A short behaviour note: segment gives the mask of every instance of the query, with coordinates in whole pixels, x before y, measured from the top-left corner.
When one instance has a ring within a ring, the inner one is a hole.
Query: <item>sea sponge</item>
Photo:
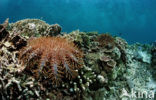
[[[23,65],[27,64],[26,65],[26,70],[31,72],[33,76],[34,76],[37,78],[42,75],[46,79],[51,79],[53,84],[56,85],[58,85],[62,79],[71,79],[76,77],[78,73],[78,69],[80,69],[81,68],[83,64],[83,59],[82,61],[83,55],[83,54],[77,47],[74,43],[69,41],[66,39],[59,37],[38,37],[40,38],[35,38],[28,41],[28,45],[21,50],[19,56],[19,58]]]

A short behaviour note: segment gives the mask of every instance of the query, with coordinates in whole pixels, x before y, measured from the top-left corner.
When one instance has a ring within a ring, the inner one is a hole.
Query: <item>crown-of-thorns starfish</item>
[[[69,41],[66,39],[59,37],[40,37],[28,41],[28,42],[27,46],[22,49],[21,50],[19,54],[19,58],[22,63],[22,64],[26,65],[26,69],[30,71],[33,75],[33,76],[38,77],[42,74],[43,76],[52,80],[54,84],[58,84],[63,78],[69,78],[67,79],[75,78],[78,74],[78,68],[79,70],[82,66],[83,62],[82,57],[83,59],[83,54],[77,47],[74,43]]]

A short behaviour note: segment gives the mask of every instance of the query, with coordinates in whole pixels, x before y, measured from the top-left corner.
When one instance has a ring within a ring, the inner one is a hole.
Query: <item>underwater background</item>
[[[156,15],[156,0],[0,0],[0,7],[1,11],[0,18],[0,23],[2,23],[6,18],[10,18],[10,22],[14,22],[25,18],[38,18],[43,20],[50,24],[58,23],[59,24],[63,27],[63,32],[70,32],[73,30],[80,29],[80,31],[97,31],[100,33],[110,32],[111,34],[123,37],[124,38],[130,43],[140,42],[141,43],[150,43],[154,41],[155,41],[156,33],[156,19],[155,21]]]

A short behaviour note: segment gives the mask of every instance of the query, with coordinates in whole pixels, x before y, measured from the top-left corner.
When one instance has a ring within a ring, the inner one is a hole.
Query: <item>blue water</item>
[[[60,24],[65,32],[70,32],[73,30],[80,29],[80,31],[97,31],[101,33],[109,32],[114,35],[119,35],[119,34],[124,38],[130,43],[138,42],[143,43],[149,43],[156,40],[156,0],[0,0],[0,22],[3,22],[6,18],[10,18],[10,22],[14,22],[25,18],[39,18],[44,20],[48,23],[51,24],[56,23]]]

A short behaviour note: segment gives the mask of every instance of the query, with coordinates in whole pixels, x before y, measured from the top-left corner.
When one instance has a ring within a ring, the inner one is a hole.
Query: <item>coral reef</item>
[[[103,68],[108,72],[116,66],[116,62],[112,59],[111,58],[110,56],[104,55],[100,57],[100,60],[102,63]]]
[[[135,100],[139,100],[137,98],[122,96],[122,91],[127,91],[127,93],[131,93],[133,88],[136,91],[156,91],[155,64],[155,48],[155,44],[151,45],[144,45],[138,44],[128,45],[126,41],[119,37],[114,37],[107,33],[103,34],[99,34],[96,32],[81,32],[77,30],[67,34],[61,34],[61,28],[58,24],[50,25],[41,20],[35,19],[26,19],[13,23],[9,24],[7,19],[3,24],[0,25],[0,99],[5,100],[31,100],[35,99],[40,100],[128,100],[126,99]],[[144,97],[139,99],[145,100]]]
[[[23,19],[25,20],[16,21],[18,22],[9,24],[10,31],[15,31],[15,30],[19,33],[25,36],[31,37],[32,36],[38,37],[41,36],[55,36],[59,34],[60,34],[61,30],[61,28],[58,24],[50,25],[41,20],[37,19]]]
[[[65,39],[58,37],[40,37],[38,38],[32,39],[28,41],[28,45],[21,50],[19,56],[19,58],[24,66],[26,63],[26,69],[32,73],[33,73],[33,75],[37,77],[41,75],[40,74],[44,76],[44,79],[52,79],[53,85],[58,85],[63,78],[69,78],[69,79],[77,77],[78,71],[82,66],[83,64],[83,55],[81,51],[73,44],[75,43],[70,42]]]
[[[152,60],[151,58],[152,62],[152,66],[156,66],[156,41],[155,41],[152,46],[151,52],[152,54]]]
[[[128,63],[127,61],[126,67],[127,65],[127,70],[124,74],[125,79],[126,77],[126,81],[128,85],[127,89],[125,86],[124,88],[128,93],[132,93],[131,92],[133,88],[133,91],[141,92],[144,91],[148,92],[148,93],[152,91],[153,92],[155,92],[156,91],[155,88],[156,87],[155,80],[153,77],[153,70],[151,69],[151,65],[150,61],[151,57],[151,47],[150,45],[134,44],[135,45],[130,45],[126,50],[127,58],[126,56]],[[122,97],[121,99],[127,98],[128,99],[137,100],[137,95],[136,98],[132,97]],[[144,100],[146,100],[146,98],[141,98]],[[154,100],[154,99],[155,98],[151,99]]]
[[[5,41],[9,34],[6,30],[6,28],[8,25],[8,20],[7,20],[2,24],[0,26],[0,41],[3,42]]]
[[[95,41],[99,42],[99,46],[101,47],[108,48],[113,48],[115,45],[115,41],[113,37],[107,33],[106,34],[102,34],[98,36],[97,37],[95,40]]]
[[[89,88],[89,90],[84,90],[82,91],[87,91],[85,95],[86,96],[93,93],[93,91],[97,91],[102,88],[107,88],[114,79],[115,81],[118,77],[119,74],[120,76],[123,72],[125,62],[123,61],[121,57],[124,56],[122,52],[120,52],[120,48],[118,48],[118,45],[115,38],[113,38],[110,34],[109,36],[112,40],[111,39],[111,43],[107,42],[109,46],[112,42],[113,46],[112,48],[109,48],[106,46],[99,45],[99,43],[100,42],[96,41],[97,37],[99,38],[102,36],[103,38],[103,35],[98,35],[97,32],[89,32],[87,33],[76,30],[68,34],[64,34],[64,37],[71,40],[79,46],[83,50],[84,54],[84,61],[86,66],[82,69],[83,75],[80,75],[80,79],[84,79],[84,81],[81,81],[83,82],[78,84],[86,84],[85,81],[87,81],[89,85],[82,85],[86,87],[84,88]],[[123,49],[122,50],[126,49],[126,44]],[[88,80],[86,80],[86,77],[88,77]],[[88,73],[93,73],[91,74],[86,74]],[[106,43],[105,45],[107,45]],[[94,97],[93,99],[95,99]],[[102,39],[101,40],[102,42]]]
[[[60,25],[56,24],[50,26],[46,29],[45,33],[46,33],[50,36],[56,36],[60,34],[61,34],[61,29]]]
[[[58,89],[48,85],[48,84],[43,86],[43,84],[30,75],[22,72],[25,68],[19,63],[19,51],[22,50],[21,48],[26,46],[27,42],[25,37],[20,36],[20,35],[13,32],[12,31],[10,32],[7,31],[5,26],[1,25],[0,26],[1,26],[3,30],[1,33],[3,36],[1,41],[0,52],[0,99],[3,100],[19,100],[24,99],[28,100],[37,98],[37,99],[41,100],[50,98],[50,99],[54,100],[58,100],[58,99],[62,100],[63,99],[65,100],[77,98],[80,96],[76,94],[72,94],[72,97],[69,90],[69,82],[62,84],[62,89],[61,87]]]
[[[38,91],[36,89],[38,88],[31,88],[35,90],[34,91],[33,93],[30,93],[29,86],[33,84],[29,82],[31,81],[31,78],[26,77],[28,78],[25,81],[24,76],[25,78],[24,74],[19,75],[18,72],[21,68],[21,67],[18,62],[18,57],[17,57],[19,49],[25,46],[26,46],[26,39],[22,37],[18,34],[13,32],[11,33],[10,33],[6,30],[7,24],[3,23],[5,24],[0,25],[2,28],[3,26],[3,31],[0,32],[0,35],[4,35],[2,36],[1,37],[0,52],[0,92],[0,99],[2,100],[6,100],[23,99],[29,99],[32,97],[36,95]]]

